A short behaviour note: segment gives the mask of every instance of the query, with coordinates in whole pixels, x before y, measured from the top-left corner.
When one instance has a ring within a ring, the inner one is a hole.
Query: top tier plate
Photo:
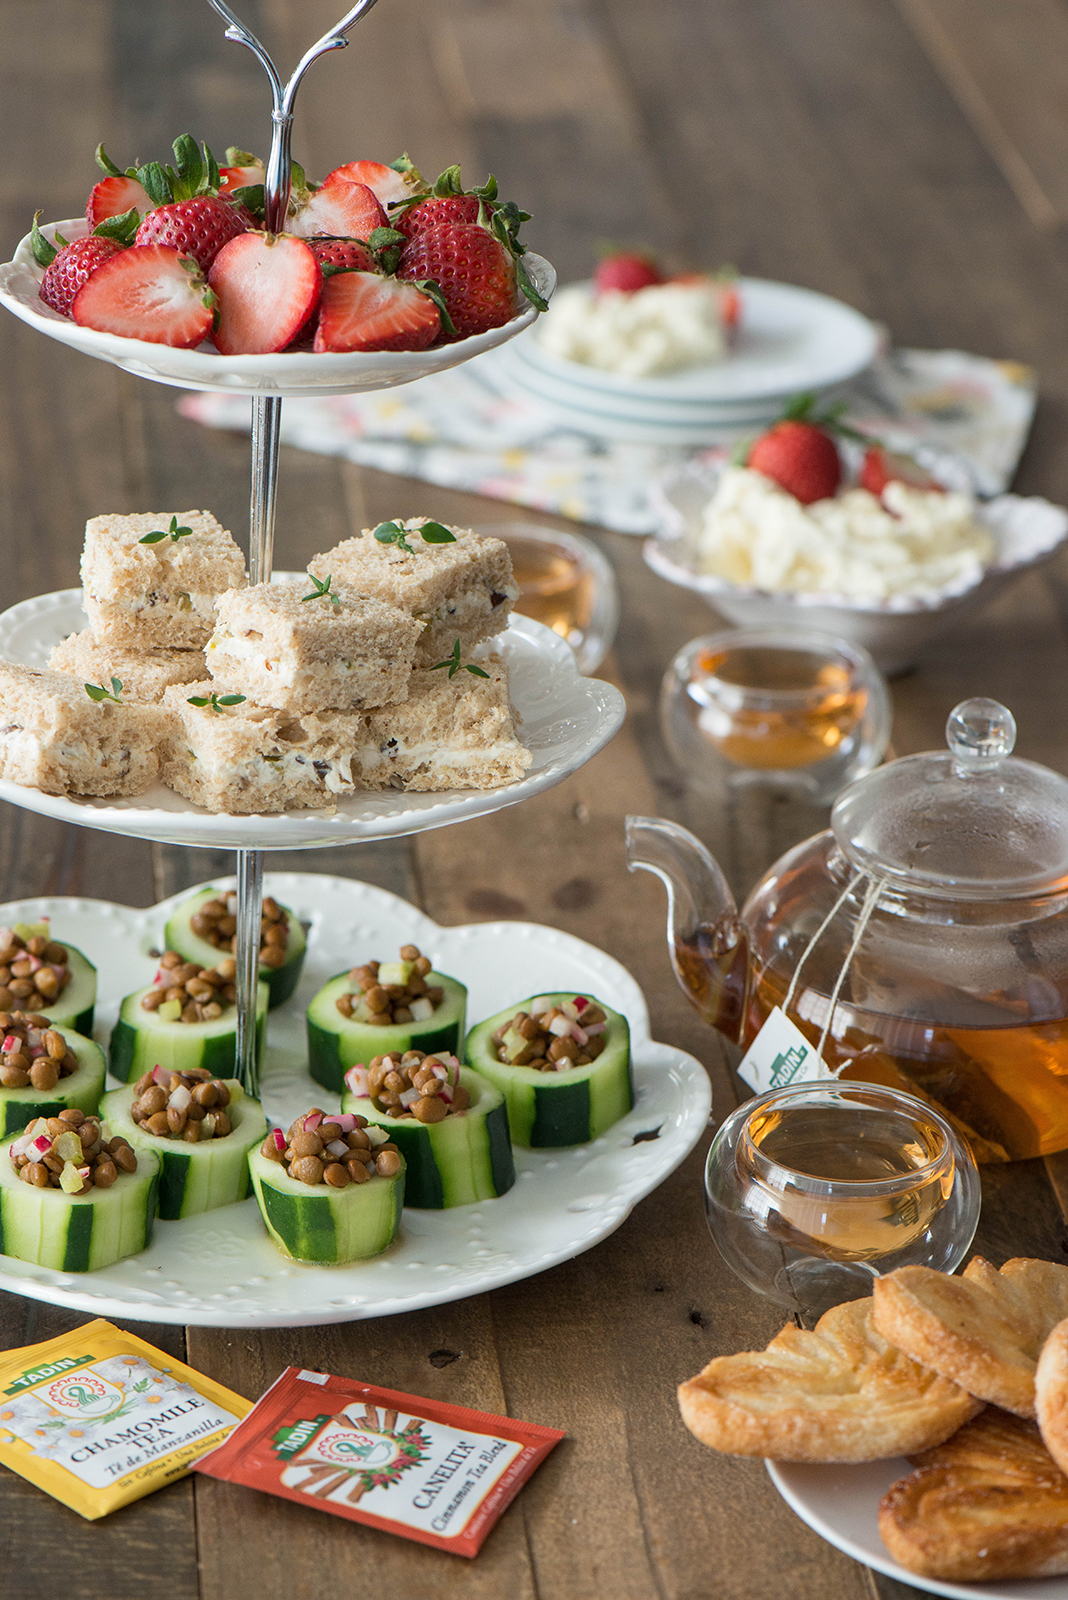
[[[11,261],[0,266],[0,302],[27,324],[60,342],[136,375],[179,388],[272,396],[329,396],[396,386],[456,366],[509,340],[533,323],[538,313],[531,305],[503,326],[446,345],[419,352],[325,354],[289,351],[268,355],[222,356],[207,342],[193,350],[181,350],[86,329],[53,311],[40,299],[39,288],[44,272],[33,258],[29,234],[22,239]],[[523,260],[539,292],[548,300],[556,284],[555,271],[547,261],[529,252]],[[52,241],[57,228],[70,243],[88,233],[85,218],[46,224],[41,231]]]

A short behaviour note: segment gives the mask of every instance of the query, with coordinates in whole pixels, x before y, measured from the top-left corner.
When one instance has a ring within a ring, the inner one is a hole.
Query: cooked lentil
[[[580,995],[562,1007],[532,1002],[532,1012],[519,1011],[492,1035],[499,1059],[504,1064],[529,1067],[544,1072],[560,1072],[592,1064],[605,1049],[604,1030],[607,1021],[605,1011]]]
[[[227,1109],[231,1098],[229,1087],[204,1069],[168,1073],[165,1083],[159,1080],[165,1076],[163,1069],[157,1068],[141,1076],[135,1086],[135,1096],[130,1109],[131,1118],[145,1131],[157,1137],[194,1143],[225,1137],[233,1130]]]
[[[187,962],[175,951],[168,950],[163,953],[153,987],[142,997],[141,1007],[147,1011],[160,1012],[161,1020],[188,1023],[215,1020],[236,1000],[236,962],[228,957],[219,962],[215,968],[205,968],[194,962]]]
[[[269,1133],[261,1146],[262,1156],[282,1165],[289,1176],[311,1187],[323,1184],[338,1189],[367,1182],[376,1176],[392,1178],[399,1172],[402,1162],[397,1146],[388,1139],[382,1130],[368,1124],[366,1119],[352,1113],[324,1113],[316,1107],[293,1122],[285,1136],[278,1129]]]
[[[352,988],[337,999],[335,1006],[344,1017],[370,1026],[386,1026],[428,1019],[444,1000],[444,988],[438,985],[428,985],[426,979],[432,970],[432,962],[413,945],[401,946],[398,963],[384,963],[374,960],[351,970],[348,976]]]
[[[59,1032],[52,1029],[46,1017],[33,1013],[2,1011],[0,1015],[0,1087],[10,1089],[31,1087],[43,1091],[52,1091],[61,1078],[68,1077],[78,1069],[78,1059]]]
[[[133,1174],[137,1169],[137,1156],[129,1142],[121,1136],[111,1136],[106,1124],[96,1115],[87,1115],[79,1110],[68,1107],[56,1117],[36,1119],[12,1145],[10,1152],[12,1164],[20,1179],[34,1186],[60,1188],[72,1196],[88,1194],[94,1187],[107,1188],[114,1184],[121,1170]]]
[[[11,927],[0,927],[0,1009],[30,1011],[53,1005],[71,980],[67,947],[37,934],[27,940],[17,935]]]

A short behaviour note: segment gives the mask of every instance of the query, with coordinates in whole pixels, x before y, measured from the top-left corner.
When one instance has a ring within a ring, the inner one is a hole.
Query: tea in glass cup
[[[511,551],[514,577],[520,592],[513,609],[546,625],[572,645],[582,673],[593,672],[612,645],[618,623],[618,595],[612,567],[595,543],[577,534],[546,529],[536,524],[511,523],[478,526],[475,532],[505,540]]]
[[[951,1271],[967,1253],[978,1221],[980,1200],[978,1171],[970,1151],[943,1116],[917,1097],[869,1085],[822,1081],[774,1090],[744,1103],[722,1126],[710,1150],[706,1167],[706,1214],[711,1234],[726,1262],[752,1289],[794,1310],[817,1316],[833,1305],[871,1293],[872,1277],[910,1263]]]

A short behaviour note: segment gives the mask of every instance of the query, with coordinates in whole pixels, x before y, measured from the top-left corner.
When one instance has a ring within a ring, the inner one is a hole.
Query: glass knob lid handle
[[[977,697],[960,702],[949,715],[946,725],[946,739],[958,775],[963,777],[997,767],[1013,750],[1016,738],[1016,723],[1010,711],[996,700]]]

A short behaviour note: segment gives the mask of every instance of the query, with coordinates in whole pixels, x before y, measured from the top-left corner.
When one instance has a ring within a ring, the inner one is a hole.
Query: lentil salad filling
[[[32,1088],[42,1091],[51,1091],[60,1080],[73,1074],[79,1066],[78,1058],[60,1032],[52,1028],[47,1018],[34,1013],[1,1011],[0,1016],[0,1088],[9,1089]]]
[[[57,1117],[37,1118],[10,1147],[10,1157],[13,1168],[21,1180],[37,1188],[57,1188],[72,1196],[87,1195],[94,1188],[111,1188],[121,1172],[137,1172],[138,1158],[130,1143],[120,1136],[112,1136],[108,1127],[99,1117],[69,1107]]]
[[[509,1066],[526,1066],[541,1072],[562,1072],[592,1064],[604,1051],[607,1019],[604,1009],[582,996],[576,995],[573,1000],[554,1003],[548,996],[531,1000],[529,1011],[520,1010],[508,1021],[495,1030],[491,1036],[498,1061]]]
[[[289,1177],[310,1187],[325,1185],[337,1189],[364,1184],[376,1177],[395,1179],[403,1164],[398,1148],[383,1131],[355,1113],[326,1113],[315,1107],[295,1120],[286,1134],[280,1129],[271,1130],[260,1147],[260,1154],[266,1159],[281,1165]]]
[[[67,947],[42,935],[34,935],[23,939],[12,926],[0,927],[0,1008],[30,1010],[54,1004],[72,980]]]
[[[195,962],[186,962],[177,951],[168,950],[163,953],[153,985],[143,997],[140,1003],[143,1010],[157,1013],[161,1021],[180,1022],[190,1024],[218,1019],[228,1007],[236,1002],[236,963],[232,957],[226,957],[213,968],[206,968]]]
[[[157,1137],[195,1143],[224,1138],[232,1132],[232,1124],[226,1108],[230,1105],[231,1095],[229,1087],[205,1069],[176,1072],[158,1066],[137,1080],[130,1109],[130,1117],[144,1131]]]
[[[229,956],[234,954],[237,925],[237,894],[230,892],[207,901],[190,917],[190,927],[195,934]],[[277,969],[285,964],[289,941],[289,918],[285,910],[269,895],[262,902],[259,965]]]
[[[354,1065],[345,1075],[345,1083],[352,1094],[359,1098],[369,1098],[376,1111],[395,1119],[411,1119],[430,1125],[467,1110],[470,1104],[470,1092],[459,1080],[459,1060],[452,1054],[429,1055],[415,1049],[374,1057],[368,1066]]]
[[[400,947],[398,962],[370,961],[351,970],[348,976],[352,989],[336,998],[336,1007],[343,1017],[371,1026],[384,1026],[429,1020],[442,1003],[446,995],[443,986],[427,985],[426,978],[432,971],[432,963],[416,946],[410,944]]]

